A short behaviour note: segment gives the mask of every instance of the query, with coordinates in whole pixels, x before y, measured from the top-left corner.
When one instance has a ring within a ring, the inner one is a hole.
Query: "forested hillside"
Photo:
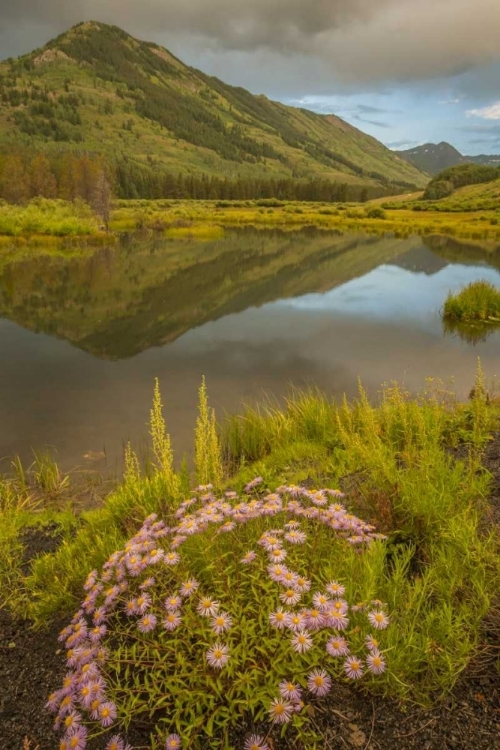
[[[292,183],[333,182],[358,199],[423,185],[428,181],[421,172],[370,137],[336,117],[320,115],[280,104],[231,86],[187,66],[158,45],[138,41],[116,27],[88,21],[73,28],[39,50],[25,56],[0,63],[0,147],[3,190],[20,177],[21,194],[68,195],[68,174],[73,172],[77,183],[89,169],[107,170],[120,197],[207,197],[222,198],[265,197],[278,194],[277,181],[282,181],[280,189],[293,198]],[[41,174],[48,176],[41,186]]]

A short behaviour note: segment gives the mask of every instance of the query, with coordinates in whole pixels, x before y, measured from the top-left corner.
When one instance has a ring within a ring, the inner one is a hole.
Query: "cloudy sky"
[[[0,0],[0,58],[19,55],[36,48],[78,21],[93,19],[118,25],[136,37],[162,43],[185,62],[232,83],[281,101],[327,113],[334,112],[393,148],[408,148],[424,142],[448,141],[467,154],[500,153],[500,0],[139,0]]]

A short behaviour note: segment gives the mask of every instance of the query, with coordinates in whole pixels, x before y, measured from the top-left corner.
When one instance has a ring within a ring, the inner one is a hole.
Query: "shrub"
[[[384,538],[344,508],[340,491],[284,486],[267,495],[260,477],[247,484],[244,498],[231,491],[216,499],[210,485],[199,487],[164,524],[152,513],[132,539],[106,561],[100,573],[91,572],[84,586],[86,593],[81,609],[60,635],[68,650],[68,671],[62,688],[49,697],[49,707],[58,714],[56,722],[64,731],[67,743],[78,731],[85,740],[87,726],[94,736],[113,724],[113,733],[131,720],[147,725],[157,749],[176,734],[191,748],[227,747],[230,728],[246,719],[261,726],[270,720],[276,730],[290,725],[298,738],[310,748],[315,737],[303,708],[307,692],[314,700],[329,692],[333,679],[375,681],[391,661],[387,611],[378,597],[384,585],[385,568]],[[403,555],[394,565],[402,575],[408,556]]]
[[[367,218],[374,219],[386,219],[386,213],[382,207],[375,206],[368,209],[366,213]]]

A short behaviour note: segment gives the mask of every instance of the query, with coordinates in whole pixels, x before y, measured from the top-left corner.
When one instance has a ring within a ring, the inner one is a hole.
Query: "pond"
[[[140,449],[145,444],[154,377],[159,377],[167,421],[177,458],[192,450],[198,386],[205,374],[211,402],[219,417],[267,394],[282,398],[292,387],[318,386],[331,395],[355,395],[359,376],[370,395],[376,395],[382,383],[398,379],[411,391],[424,388],[426,376],[452,379],[459,396],[465,399],[472,385],[478,356],[488,377],[500,371],[500,331],[469,338],[444,333],[439,311],[448,293],[479,277],[500,285],[500,252],[488,252],[478,245],[435,237],[403,239],[345,235],[312,230],[290,233],[245,230],[228,232],[223,239],[197,242],[126,235],[117,247],[61,255],[37,250],[34,257],[0,254],[0,457],[18,454],[28,463],[34,447],[51,446],[64,469],[78,467],[118,469],[126,439]]]

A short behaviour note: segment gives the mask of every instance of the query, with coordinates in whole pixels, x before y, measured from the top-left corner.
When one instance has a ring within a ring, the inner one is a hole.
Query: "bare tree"
[[[91,205],[96,214],[101,218],[107,233],[109,230],[109,224],[111,204],[112,195],[111,186],[107,176],[103,169],[101,170],[97,178],[92,194]]]

